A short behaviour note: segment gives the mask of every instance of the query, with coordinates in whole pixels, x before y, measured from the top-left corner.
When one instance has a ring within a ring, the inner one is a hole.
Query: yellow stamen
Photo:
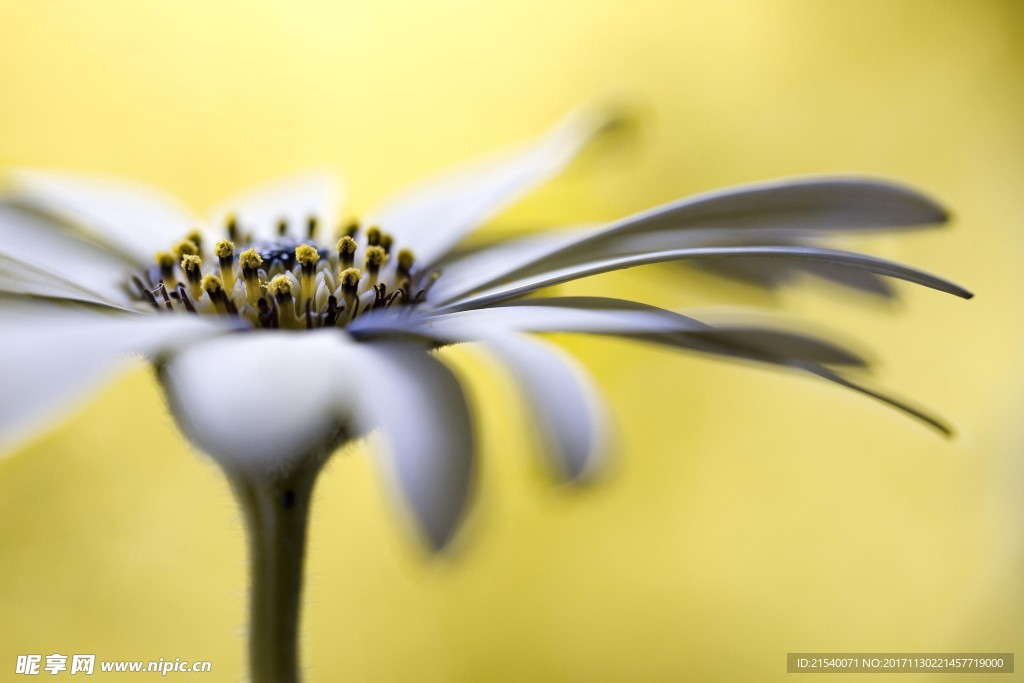
[[[215,253],[220,259],[233,257],[235,245],[232,241],[226,240],[219,240],[215,245]]]
[[[256,271],[262,266],[263,260],[261,255],[254,248],[250,248],[243,251],[239,257],[239,265],[243,270],[251,270]]]
[[[193,242],[197,248],[197,253],[202,253],[203,237],[201,233],[198,229],[194,229],[186,235],[186,240]]]
[[[346,223],[341,224],[338,229],[338,235],[341,237],[347,236],[348,237],[355,237],[359,230],[360,224],[358,220],[353,218]]]
[[[192,230],[170,250],[155,253],[155,263],[144,270],[135,285],[140,301],[161,309],[161,297],[168,311],[183,308],[192,313],[223,314],[248,319],[254,326],[287,328],[343,326],[364,311],[362,296],[367,298],[366,309],[410,306],[421,300],[439,275],[417,262],[412,250],[399,248],[402,244],[378,225],[361,226],[355,221],[339,226],[335,252],[315,240],[317,232],[325,232],[321,217],[304,213],[291,219],[283,216],[277,224],[282,237],[270,237],[245,245],[251,236],[233,213],[224,217],[228,237],[204,235],[199,229]],[[216,257],[218,264],[207,263],[204,274],[204,261]]]
[[[303,244],[295,248],[295,257],[301,267],[299,311],[304,311],[307,303],[313,296],[315,292],[316,280],[316,265],[320,258],[317,249],[309,245]]]
[[[295,306],[292,294],[292,283],[286,275],[279,275],[272,278],[268,286],[268,291],[277,303],[279,312],[279,322],[282,327],[298,327],[298,322],[295,313]]]
[[[187,239],[178,243],[173,249],[173,253],[180,259],[187,255],[199,255],[199,249],[197,244],[191,240]]]
[[[415,260],[413,252],[408,249],[403,249],[399,251],[397,258],[397,266],[396,270],[399,286],[406,286],[411,279],[411,270]]]
[[[373,286],[376,282],[380,267],[386,259],[387,255],[384,249],[379,246],[371,246],[367,248],[365,259],[365,266],[369,274],[369,284]]]
[[[271,279],[268,288],[269,293],[276,299],[279,297],[290,297],[292,293],[292,284],[290,279],[285,275],[278,275]]]
[[[354,293],[362,276],[361,271],[356,268],[348,268],[340,274],[339,278],[343,291],[348,290]]]
[[[217,276],[212,274],[207,274],[202,281],[202,290],[208,294],[216,294],[224,291],[221,279]]]
[[[339,257],[339,262],[340,268],[339,272],[352,267],[354,263],[354,255],[358,245],[355,239],[349,236],[344,236],[337,242],[337,249]]]
[[[155,259],[160,271],[160,275],[164,282],[167,289],[172,290],[176,287],[176,283],[175,268],[178,264],[179,260],[173,253],[160,251],[155,255]]]
[[[239,236],[237,216],[234,214],[229,214],[226,219],[226,229],[229,240],[234,241],[238,241]]]
[[[214,251],[219,260],[220,269],[224,287],[230,295],[234,288],[235,282],[234,249],[234,242],[227,240],[221,240],[215,243]]]
[[[227,299],[221,279],[214,274],[208,274],[203,279],[201,285],[203,290],[208,296],[218,312],[224,314],[228,313]]]
[[[262,295],[262,290],[259,278],[258,271],[264,261],[261,256],[255,249],[251,248],[242,252],[239,256],[239,262],[242,272],[243,281],[246,288],[247,300],[250,305],[255,305]]]
[[[372,226],[367,229],[367,244],[370,246],[376,246],[380,245],[382,232],[378,226]]]
[[[410,271],[413,265],[415,260],[413,252],[408,249],[401,249],[398,254],[398,269],[401,271]]]
[[[304,266],[309,265],[314,265],[318,262],[320,257],[317,249],[307,244],[303,244],[295,248],[295,253],[296,259],[299,264]]]
[[[351,317],[353,311],[359,285],[362,275],[358,268],[348,268],[340,273],[339,277],[343,299]]]
[[[202,272],[201,267],[203,262],[200,256],[194,255],[184,255],[181,261],[181,268],[185,273],[191,296],[198,301],[201,297],[203,292],[202,285]]]

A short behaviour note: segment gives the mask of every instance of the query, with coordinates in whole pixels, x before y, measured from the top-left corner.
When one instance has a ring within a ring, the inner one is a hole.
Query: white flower
[[[551,447],[552,462],[568,480],[591,473],[603,446],[601,408],[585,375],[565,354],[527,333],[555,331],[610,335],[798,369],[881,399],[943,431],[947,427],[919,410],[855,383],[834,368],[863,365],[862,359],[823,340],[752,324],[711,325],[683,315],[630,301],[596,297],[522,298],[556,284],[616,269],[665,261],[691,261],[738,276],[775,279],[802,270],[878,293],[890,292],[881,276],[902,279],[966,298],[971,294],[947,280],[883,259],[817,246],[815,241],[841,230],[868,230],[943,223],[948,216],[937,204],[913,190],[891,182],[849,177],[799,179],[740,187],[681,200],[597,228],[547,233],[468,252],[453,251],[466,234],[560,171],[607,122],[599,116],[577,113],[533,144],[447,176],[388,204],[361,225],[335,232],[339,217],[334,180],[319,173],[295,178],[226,202],[206,220],[194,217],[171,200],[147,188],[63,174],[19,170],[0,206],[0,435],[8,444],[37,427],[50,409],[84,393],[116,369],[125,354],[142,354],[156,365],[174,415],[189,438],[231,473],[244,477],[273,476],[325,457],[339,444],[380,428],[388,443],[388,470],[417,522],[435,547],[449,542],[472,489],[475,456],[472,424],[459,382],[430,351],[451,342],[481,341],[511,369]]]

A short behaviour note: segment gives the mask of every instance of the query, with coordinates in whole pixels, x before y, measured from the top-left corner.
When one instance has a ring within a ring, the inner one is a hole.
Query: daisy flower
[[[204,219],[156,191],[121,181],[29,170],[15,170],[0,203],[0,439],[9,446],[119,369],[128,355],[146,358],[155,367],[170,410],[184,434],[223,468],[247,517],[252,559],[250,670],[254,681],[298,680],[296,631],[309,497],[321,465],[341,445],[378,430],[386,443],[381,459],[396,494],[430,546],[443,549],[455,534],[473,488],[476,452],[473,425],[461,385],[433,351],[458,342],[478,342],[512,371],[557,472],[570,481],[588,477],[600,462],[605,421],[598,396],[572,358],[531,333],[560,332],[604,335],[793,369],[873,397],[947,434],[946,424],[920,409],[857,382],[843,371],[865,365],[863,358],[826,340],[746,321],[717,324],[635,301],[595,296],[539,296],[552,286],[609,271],[654,263],[684,261],[767,284],[803,271],[879,294],[892,293],[887,279],[903,280],[968,299],[972,294],[948,280],[892,261],[823,246],[820,240],[836,233],[942,224],[948,215],[936,202],[902,184],[860,177],[813,177],[748,185],[682,199],[598,227],[547,232],[473,249],[460,248],[467,234],[561,171],[610,120],[589,112],[572,114],[535,142],[456,171],[402,195],[359,222],[340,223],[336,181],[319,173],[292,178],[229,200]]]

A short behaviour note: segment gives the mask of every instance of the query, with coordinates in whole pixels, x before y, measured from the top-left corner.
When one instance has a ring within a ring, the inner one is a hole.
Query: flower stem
[[[320,466],[319,464],[277,476],[262,478],[231,472],[229,478],[245,516],[248,533],[250,561],[249,669],[251,683],[296,683],[300,680],[298,657],[298,634],[303,570],[310,498]]]

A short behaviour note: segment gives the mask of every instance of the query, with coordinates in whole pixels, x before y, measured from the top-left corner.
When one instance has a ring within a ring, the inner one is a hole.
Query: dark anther
[[[278,221],[277,226],[277,231],[278,235],[283,237],[287,235],[288,231],[288,220],[283,218]]]
[[[180,283],[179,282],[177,290],[179,300],[182,302],[188,312],[193,313],[197,313],[197,312],[186,291],[184,284]]]
[[[159,291],[165,303],[165,307],[166,307],[168,311],[173,311],[173,305],[171,299],[171,295],[169,294],[163,281],[161,280],[159,283]]]
[[[314,239],[317,231],[318,223],[318,219],[314,216],[309,216],[307,222],[307,236],[310,240]]]
[[[268,303],[266,298],[259,298],[257,305],[259,311],[258,316],[262,327],[267,328],[274,328],[278,327],[277,313],[276,308],[272,308]]]
[[[391,293],[385,300],[385,306],[389,308],[392,305],[400,298],[404,301],[407,297],[404,289],[400,288]]]
[[[333,295],[329,295],[327,310],[323,322],[323,327],[334,327],[340,310],[337,305],[337,298]]]
[[[296,495],[294,491],[290,489],[283,491],[281,498],[281,504],[284,510],[289,510],[293,508],[296,502]]]
[[[161,309],[154,295],[144,284],[140,278],[136,276],[132,276],[132,282],[139,290],[141,295],[158,311]]]
[[[377,308],[385,303],[386,290],[386,286],[383,282],[374,286],[375,298],[372,307]]]
[[[228,238],[235,243],[238,239],[238,227],[237,218],[233,215],[228,218],[227,226],[227,230]]]
[[[425,300],[427,291],[425,287],[424,289],[419,290],[415,296],[412,301],[413,304],[417,304],[421,303]]]

